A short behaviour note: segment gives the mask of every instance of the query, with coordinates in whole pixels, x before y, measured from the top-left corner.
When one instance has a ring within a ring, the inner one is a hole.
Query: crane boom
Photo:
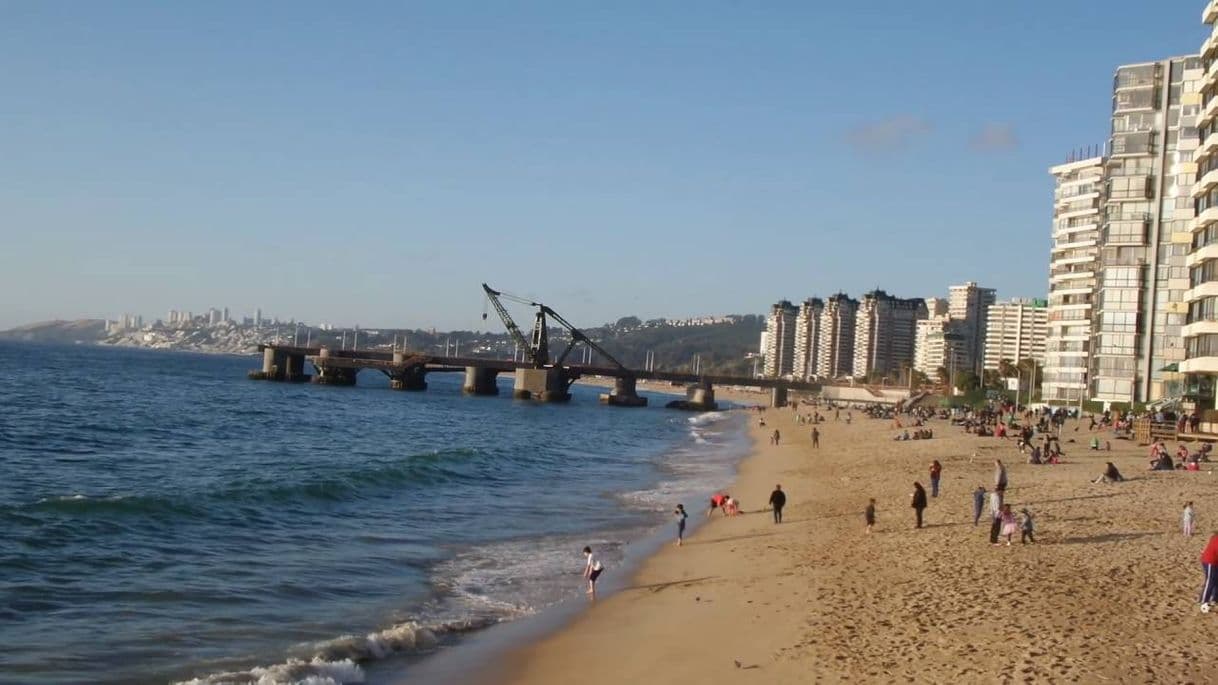
[[[549,359],[539,359],[534,345],[527,340],[517,325],[502,304],[499,298],[502,293],[491,288],[484,282],[482,286],[486,294],[517,346],[524,351],[535,368],[541,368],[547,363]]]
[[[601,355],[615,367],[621,370],[626,370],[625,366],[614,357],[589,338],[581,331],[552,309],[544,305],[539,305],[542,312],[548,315],[569,331],[572,337],[572,342],[554,364],[560,366],[577,342],[582,342]]]

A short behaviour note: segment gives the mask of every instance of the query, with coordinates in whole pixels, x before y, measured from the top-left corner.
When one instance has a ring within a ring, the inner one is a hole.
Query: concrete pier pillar
[[[470,366],[466,368],[465,377],[462,389],[464,393],[468,394],[489,396],[499,394],[499,389],[497,383],[498,370],[485,367]]]
[[[570,381],[565,370],[561,368],[546,368],[542,369],[520,368],[515,370],[513,397],[517,399],[533,399],[545,402],[564,402],[569,401],[570,397],[569,389]]]
[[[601,403],[616,406],[626,406],[630,407],[647,406],[647,398],[639,396],[636,389],[636,379],[632,376],[615,378],[614,390],[610,393],[602,393],[599,397]]]
[[[291,382],[301,382],[309,380],[310,376],[305,371],[305,355],[301,354],[286,354],[284,361],[284,376],[283,380]]]
[[[274,375],[275,371],[275,360],[276,352],[274,348],[267,347],[263,351],[263,360],[262,373],[266,375],[268,378]]]
[[[788,403],[788,388],[780,386],[775,386],[771,391],[771,397],[770,406],[774,408],[786,407]]]
[[[414,366],[393,374],[390,376],[390,386],[393,390],[416,391],[422,391],[427,389],[426,375],[425,368],[421,366]]]

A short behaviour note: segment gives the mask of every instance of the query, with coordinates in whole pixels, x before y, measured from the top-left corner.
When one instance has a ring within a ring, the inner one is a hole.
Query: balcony
[[[1202,246],[1192,251],[1186,256],[1185,265],[1191,267],[1207,260],[1218,259],[1218,243],[1210,243],[1212,244]]]
[[[1203,228],[1218,221],[1218,206],[1214,206],[1208,208],[1203,211],[1195,218],[1193,226],[1194,232],[1199,229]]]
[[[1209,99],[1204,105],[1198,117],[1196,124],[1199,127],[1203,126],[1210,121],[1215,119],[1218,114],[1218,96],[1211,95]]]
[[[1202,21],[1206,24],[1212,24],[1218,21],[1218,0],[1209,0],[1202,13]]]

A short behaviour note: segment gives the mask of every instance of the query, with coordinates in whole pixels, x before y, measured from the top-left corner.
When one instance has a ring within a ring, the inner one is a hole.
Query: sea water
[[[566,406],[510,400],[510,378],[501,379],[501,397],[463,396],[459,374],[430,374],[426,392],[394,392],[377,372],[363,371],[355,388],[252,382],[244,377],[256,359],[82,346],[47,346],[0,343],[0,681],[27,683],[363,683],[367,668],[400,662],[408,678],[411,663],[440,650],[461,650],[462,634],[539,612],[581,593],[582,546],[591,545],[612,571],[627,545],[672,522],[671,510],[679,501],[696,514],[710,491],[726,484],[745,448],[741,418],[723,413],[692,415],[664,409],[661,395],[645,410],[599,406],[596,389],[576,386]]]

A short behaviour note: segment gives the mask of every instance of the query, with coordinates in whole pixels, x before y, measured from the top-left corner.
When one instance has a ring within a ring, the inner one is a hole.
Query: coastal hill
[[[34,323],[0,332],[0,339],[50,343],[95,343],[106,336],[106,321],[102,319],[79,319],[70,321],[64,320],[54,320]]]
[[[226,354],[254,354],[259,343],[280,342],[341,347],[358,343],[360,348],[387,349],[396,343],[427,353],[498,358],[511,358],[517,347],[506,332],[450,331],[395,329],[318,329],[287,323],[264,323],[259,327],[228,321],[210,325],[201,320],[168,325],[157,323],[137,329],[107,331],[105,319],[84,319],[73,321],[45,321],[0,332],[0,340],[46,343],[92,344]],[[732,315],[681,320],[653,319],[645,322],[633,316],[583,331],[629,368],[643,368],[650,353],[656,370],[693,371],[696,362],[707,373],[750,375],[753,361],[747,356],[757,351],[760,333],[764,330],[764,317],[753,315]],[[570,339],[564,329],[550,329],[552,355],[558,355]],[[580,362],[581,350],[576,350],[569,359]]]

